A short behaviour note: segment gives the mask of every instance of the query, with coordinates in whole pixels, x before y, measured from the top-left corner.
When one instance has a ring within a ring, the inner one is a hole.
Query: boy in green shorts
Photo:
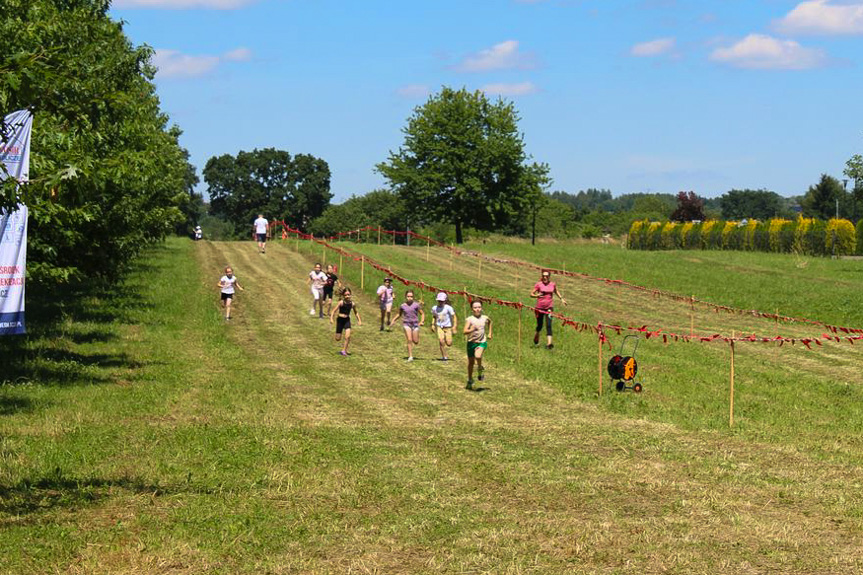
[[[478,380],[482,381],[484,378],[482,362],[482,357],[487,346],[487,342],[492,336],[492,322],[490,318],[482,313],[482,301],[474,301],[472,304],[472,315],[467,318],[463,330],[463,334],[467,336],[468,377],[466,389],[473,390],[473,375],[474,363],[476,363],[478,368]]]

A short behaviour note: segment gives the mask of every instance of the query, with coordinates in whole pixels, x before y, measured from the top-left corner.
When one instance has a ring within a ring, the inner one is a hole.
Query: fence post
[[[361,256],[361,291],[364,290],[364,256]]]
[[[599,396],[601,397],[603,392],[603,357],[602,359],[603,351],[603,340],[602,336],[601,323],[599,327],[598,348],[598,380],[599,384],[598,389]]]
[[[729,427],[733,427],[734,421],[734,391],[735,369],[734,365],[735,355],[735,350],[734,339],[730,343],[731,356],[730,357],[730,400],[729,423]]]
[[[378,229],[378,245],[380,245],[381,241],[381,227],[379,224]]]
[[[518,331],[517,348],[517,364],[520,365],[521,352],[522,342],[522,320],[523,306],[519,305]]]
[[[430,242],[431,241],[427,240],[427,248],[426,261],[428,262],[430,259]]]

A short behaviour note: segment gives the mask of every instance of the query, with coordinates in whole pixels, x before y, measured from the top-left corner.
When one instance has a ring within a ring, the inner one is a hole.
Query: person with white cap
[[[435,320],[432,326],[433,331],[437,332],[441,354],[441,360],[446,361],[449,359],[447,349],[452,346],[453,339],[452,338],[453,331],[457,328],[457,318],[454,308],[447,302],[447,294],[444,292],[439,292],[436,297],[437,305],[432,308],[431,312]]]

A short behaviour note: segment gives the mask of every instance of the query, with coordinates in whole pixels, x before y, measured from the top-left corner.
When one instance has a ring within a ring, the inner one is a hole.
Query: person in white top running
[[[443,292],[439,292],[436,297],[437,305],[432,308],[431,312],[435,320],[432,325],[432,330],[435,331],[438,337],[442,361],[448,361],[448,357],[447,348],[451,347],[453,342],[453,332],[457,327],[458,320],[454,308],[447,303],[447,294]]]
[[[230,321],[231,317],[231,308],[232,302],[235,292],[235,287],[243,291],[245,290],[239,283],[237,279],[233,274],[232,268],[229,266],[225,268],[225,274],[220,280],[218,286],[221,292],[221,301],[226,310],[225,319]]]
[[[323,306],[324,304],[324,290],[327,280],[327,274],[322,271],[322,267],[320,263],[315,263],[314,270],[309,273],[308,280],[313,298],[312,307],[310,310],[310,315],[314,316],[316,312],[316,307],[319,308],[319,317],[324,318]]]
[[[264,218],[262,214],[259,214],[257,219],[254,221],[253,226],[254,231],[253,235],[257,240],[258,246],[261,254],[265,253],[266,247],[266,243],[269,233],[268,221]]]

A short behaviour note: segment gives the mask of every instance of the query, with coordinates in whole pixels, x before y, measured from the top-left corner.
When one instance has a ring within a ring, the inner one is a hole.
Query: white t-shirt
[[[394,290],[391,286],[381,285],[377,290],[377,294],[382,304],[389,304],[393,302],[394,298]]]
[[[267,232],[268,222],[265,218],[261,217],[254,220],[254,224],[256,228],[256,234],[266,234]]]
[[[323,271],[319,272],[312,270],[309,275],[312,281],[312,289],[323,289],[324,286],[327,280],[327,275]]]
[[[448,304],[442,304],[432,308],[432,312],[435,317],[437,326],[443,328],[452,327],[453,324],[452,319],[455,315],[454,309]]]
[[[236,276],[229,277],[225,275],[221,277],[220,283],[222,286],[221,293],[228,294],[234,294],[235,292],[234,284],[238,281]]]

